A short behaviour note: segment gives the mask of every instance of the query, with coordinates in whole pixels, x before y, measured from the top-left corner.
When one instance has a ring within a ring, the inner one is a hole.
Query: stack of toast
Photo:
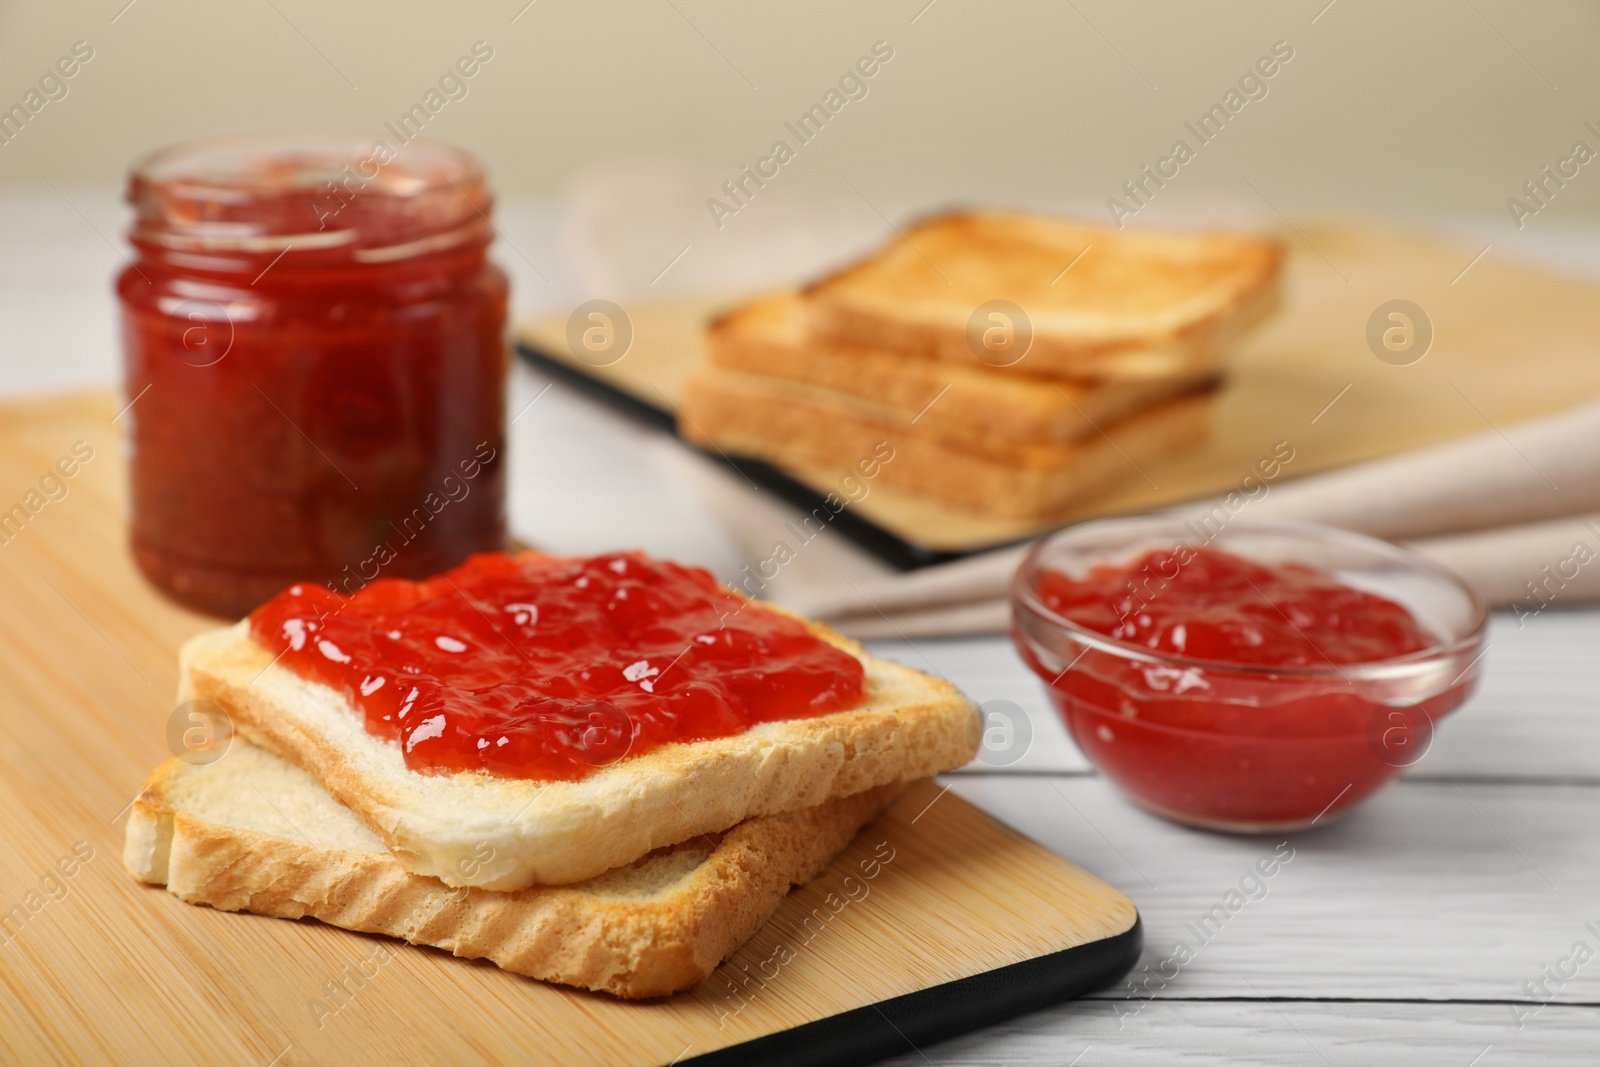
[[[578,780],[513,779],[479,771],[424,773],[407,766],[400,743],[369,733],[357,708],[341,692],[289,669],[253,638],[248,621],[189,640],[180,654],[180,700],[208,702],[229,718],[237,736],[214,763],[173,757],[156,769],[130,810],[123,861],[133,875],[193,903],[287,918],[312,917],[350,930],[383,934],[496,963],[508,971],[633,999],[668,994],[695,985],[758,930],[792,888],[813,878],[912,781],[967,763],[977,750],[979,725],[976,709],[948,683],[875,657],[824,627],[808,623],[810,633],[861,661],[865,676],[862,700],[851,708],[806,718],[764,722],[727,737],[665,744],[602,766]]]
[[[872,464],[879,484],[962,511],[1007,518],[1046,519],[1070,510],[1148,463],[1203,438],[1228,349],[1276,306],[1282,249],[1272,240],[1228,234],[1134,231],[1019,213],[948,213],[914,223],[877,252],[802,289],[761,296],[724,313],[705,329],[706,360],[685,386],[679,428],[687,438],[722,451],[766,460],[806,480],[831,479],[892,448],[892,461]]]

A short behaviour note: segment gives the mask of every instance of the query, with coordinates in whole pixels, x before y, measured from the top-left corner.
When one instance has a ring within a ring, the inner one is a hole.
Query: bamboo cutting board
[[[878,487],[840,515],[836,525],[899,565],[914,565],[1014,542],[1078,519],[1144,510],[1229,491],[1283,440],[1295,451],[1282,477],[1295,478],[1548,414],[1600,394],[1600,285],[1521,262],[1501,249],[1460,245],[1427,235],[1349,224],[1307,224],[1279,235],[1290,250],[1282,311],[1235,353],[1206,444],[1127,470],[1116,488],[1046,522],[989,518]],[[617,362],[598,368],[572,356],[565,318],[525,322],[518,333],[525,355],[602,385],[637,409],[670,423],[682,383],[700,358],[699,329],[706,317],[729,299],[626,307],[633,324],[632,346]],[[1400,366],[1413,352],[1379,359],[1368,339],[1369,323],[1381,306],[1402,299],[1421,307],[1434,336],[1424,356]],[[836,486],[840,471],[785,470],[798,487],[769,477],[770,484],[803,506]]]
[[[185,638],[216,623],[168,604],[143,583],[124,548],[122,472],[113,398],[101,395],[0,408],[0,510],[46,500],[38,481],[81,440],[95,453],[18,531],[0,534],[0,719],[5,737],[0,788],[0,1062],[277,1065],[324,1063],[607,1063],[866,1062],[1104,985],[1131,968],[1141,946],[1137,912],[1121,894],[927,782],[875,823],[815,882],[791,895],[771,922],[705,984],[673,998],[633,1004],[551,986],[426,948],[375,954],[377,939],[328,927],[194,907],[126,875],[120,861],[125,811],[147,773],[170,752],[165,731],[175,703],[176,649]],[[762,967],[782,943],[794,956],[773,975]],[[860,861],[893,853],[865,880]]]

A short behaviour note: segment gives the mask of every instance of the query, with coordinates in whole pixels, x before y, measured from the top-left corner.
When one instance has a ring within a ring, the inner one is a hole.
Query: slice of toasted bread
[[[309,775],[279,758],[237,739],[220,761],[197,767],[172,757],[155,770],[129,812],[123,863],[137,879],[161,885],[187,902],[290,919],[310,917],[350,930],[388,935],[469,958],[486,958],[514,973],[632,998],[669,994],[699,982],[767,920],[792,886],[812,879],[900,790],[886,786],[798,811],[749,820],[720,834],[696,837],[579,884],[507,892],[447,887],[438,880],[405,872],[355,814],[337,804]]]
[[[360,815],[405,869],[453,884],[504,890],[580,881],[701,833],[718,832],[754,816],[791,811],[889,783],[920,778],[967,763],[977,752],[980,726],[977,710],[949,683],[875,657],[823,626],[811,626],[816,635],[859,658],[865,666],[866,697],[858,707],[811,718],[763,723],[742,733],[712,740],[668,744],[602,767],[577,782],[511,779],[480,772],[425,774],[407,768],[399,744],[368,733],[361,714],[342,694],[279,665],[241,623],[188,640],[180,652],[180,699],[213,700],[229,714],[239,734],[308,770],[334,798]]]
[[[972,360],[963,363],[935,361],[807,337],[799,295],[791,290],[750,300],[715,319],[705,331],[705,348],[711,366],[819,387],[873,402],[908,424],[914,421],[924,432],[977,443],[996,439],[1024,444],[1065,444],[1096,433],[1095,426],[1106,426],[1160,401],[1207,384],[1209,372],[1118,382],[1093,382],[1020,377]]]
[[[795,471],[853,473],[864,459],[874,459],[874,483],[992,516],[1027,519],[1054,517],[1079,505],[1122,479],[1140,479],[1142,467],[1204,437],[1208,431],[1214,391],[1208,390],[1170,399],[1074,443],[1062,445],[1018,445],[996,440],[957,442],[906,424],[894,410],[842,394],[785,381],[713,368],[701,371],[686,383],[680,407],[680,432],[689,440],[732,454],[752,456]],[[885,444],[893,453],[883,459]]]
[[[1275,307],[1282,252],[1276,241],[1233,234],[1114,228],[1061,218],[997,212],[956,212],[916,221],[877,253],[808,287],[804,292],[808,328],[819,338],[967,363],[978,361],[967,332],[974,313],[989,301],[1004,300],[1021,307],[1031,324],[1032,344],[1012,369],[1022,374],[1113,379],[1160,377],[1215,370],[1221,350]]]

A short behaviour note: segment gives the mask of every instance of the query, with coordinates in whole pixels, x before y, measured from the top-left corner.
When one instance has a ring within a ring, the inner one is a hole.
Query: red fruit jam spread
[[[422,581],[379,579],[348,597],[311,583],[293,585],[250,614],[250,634],[292,671],[340,691],[362,711],[369,733],[400,742],[407,766],[420,771],[480,770],[511,778],[577,780],[599,766],[670,743],[731,736],[763,722],[816,716],[854,706],[864,698],[864,671],[859,659],[815,637],[802,623],[752,604],[722,589],[708,572],[629,553],[579,559],[491,553],[476,555],[456,569]]]
[[[1302,825],[1358,803],[1425,750],[1432,722],[1464,701],[1473,681],[1431,690],[1412,703],[1401,702],[1355,667],[1433,649],[1440,641],[1401,604],[1342,583],[1331,574],[1301,563],[1257,564],[1220,550],[1184,548],[1185,560],[1167,551],[1154,551],[1128,563],[1097,565],[1081,578],[1046,570],[1037,579],[1038,598],[1052,613],[1132,647],[1127,655],[1089,646],[1064,670],[1041,663],[1025,640],[1018,640],[1032,668],[1044,678],[1073,738],[1093,762],[1145,806],[1186,821],[1235,830]]]
[[[1436,641],[1402,605],[1344,584],[1320,569],[1292,561],[1270,568],[1216,549],[1199,548],[1182,564],[1169,552],[1154,551],[1127,565],[1099,565],[1079,581],[1059,572],[1044,572],[1039,583],[1041,600],[1053,611],[1091,630],[1151,650],[1195,659],[1296,668],[1351,664],[1398,657],[1430,647]],[[1150,573],[1170,582],[1145,601],[1129,579]]]

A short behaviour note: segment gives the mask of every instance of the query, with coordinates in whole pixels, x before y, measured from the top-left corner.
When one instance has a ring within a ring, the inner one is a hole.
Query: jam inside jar
[[[135,256],[118,280],[126,377],[124,421],[130,447],[132,551],[145,576],[181,603],[214,614],[237,617],[294,581],[316,581],[348,595],[378,577],[423,577],[504,545],[504,427],[506,276],[487,258],[492,203],[483,172],[470,155],[442,145],[414,141],[397,153],[381,143],[340,138],[232,138],[171,147],[136,164],[129,181]]]

